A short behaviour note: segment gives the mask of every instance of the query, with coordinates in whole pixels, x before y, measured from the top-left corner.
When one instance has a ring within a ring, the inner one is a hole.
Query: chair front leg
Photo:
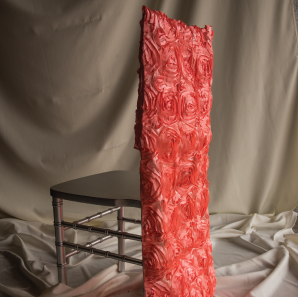
[[[122,221],[124,214],[124,207],[121,207],[118,211],[118,230],[122,232],[126,231],[125,230],[125,224],[123,220]],[[122,238],[118,238],[118,254],[123,255],[125,254],[125,240]],[[125,262],[121,261],[118,261],[118,271],[120,272],[124,272],[125,270]]]
[[[58,282],[60,283],[67,284],[66,265],[66,260],[65,247],[63,246],[64,236],[64,227],[60,225],[63,219],[63,201],[62,199],[53,197],[53,203],[52,201],[54,217],[55,237],[55,241],[57,258],[58,278]]]

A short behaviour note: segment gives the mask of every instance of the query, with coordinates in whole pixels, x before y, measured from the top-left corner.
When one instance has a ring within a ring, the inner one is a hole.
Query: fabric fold
[[[122,274],[117,273],[117,264],[113,260],[81,253],[69,259],[67,270],[69,282],[68,286],[57,284],[57,274],[55,252],[43,252],[41,247],[48,246],[50,251],[55,249],[54,226],[35,222],[27,222],[15,219],[0,219],[0,225],[0,292],[5,293],[9,296],[24,297],[72,297],[79,296],[132,297],[143,296],[143,282],[142,269],[138,266],[126,263],[126,272]],[[238,229],[225,229],[223,225],[227,225],[231,222],[236,223],[235,214],[217,215],[210,215],[210,222],[215,231],[210,230],[217,283],[215,297],[243,297],[250,296],[259,297],[296,296],[298,283],[298,235],[293,233],[291,228],[287,229],[296,213],[292,212],[285,212],[277,216],[273,216],[263,229],[261,234],[256,231],[244,235],[242,230],[237,237],[230,237],[230,230],[235,230],[234,235],[244,225],[243,216],[238,215]],[[77,243],[82,243],[94,240],[96,235],[75,230],[69,230],[65,231],[66,241],[75,238]],[[131,257],[142,258],[142,248],[140,243],[127,240],[127,252]],[[117,251],[117,239],[101,243],[97,248]],[[276,240],[272,230],[278,228],[286,233],[283,240]],[[141,228],[131,224],[127,224],[127,231],[133,233],[140,234]],[[117,221],[100,223],[103,227],[116,228]],[[259,215],[259,225],[267,221],[268,217]],[[22,235],[22,244],[17,240],[11,239],[18,236],[17,232]],[[215,233],[222,232],[220,237]],[[255,222],[256,230],[260,230]],[[253,215],[250,220],[255,220]],[[17,271],[23,271],[20,275]],[[213,224],[217,221],[219,225]]]

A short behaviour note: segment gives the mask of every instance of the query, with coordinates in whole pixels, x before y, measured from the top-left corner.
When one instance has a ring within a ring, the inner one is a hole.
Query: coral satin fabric
[[[209,143],[211,139],[210,114],[212,99],[211,91],[213,60],[212,42],[213,32],[209,25],[202,29],[195,26],[187,26],[180,21],[170,19],[163,13],[143,7],[143,17],[141,21],[140,62],[139,76],[140,80],[135,130],[135,148],[140,150],[141,156],[140,172],[141,184],[143,251],[144,280],[146,296],[178,296],[205,297],[214,295],[216,282],[212,256],[212,248],[210,239],[208,206],[209,196],[207,176]]]

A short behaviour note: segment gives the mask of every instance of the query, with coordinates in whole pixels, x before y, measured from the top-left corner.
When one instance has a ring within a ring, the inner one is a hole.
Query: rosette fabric
[[[211,87],[212,81],[213,57],[212,43],[213,33],[211,26],[200,28],[196,26],[187,26],[182,22],[168,18],[164,13],[150,10],[143,5],[143,17],[141,21],[141,37],[139,55],[140,60],[138,99],[135,129],[135,147],[141,154],[140,174],[141,184],[142,220],[142,247],[144,282],[146,296],[163,297],[167,296],[202,297],[210,297],[214,295],[216,283],[209,229],[209,217],[208,210],[209,194],[207,176],[209,159],[207,155],[211,139],[210,112],[212,101]]]

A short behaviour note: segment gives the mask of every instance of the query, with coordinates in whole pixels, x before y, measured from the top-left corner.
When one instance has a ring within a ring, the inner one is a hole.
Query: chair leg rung
[[[119,218],[118,216],[117,220],[121,221],[128,222],[136,224],[140,224],[142,223],[141,220],[129,218],[123,217],[124,218]]]
[[[100,212],[88,217],[86,217],[80,220],[72,222],[73,225],[75,225],[87,223],[94,220],[102,217],[113,213],[113,212],[117,211],[122,207],[116,207],[105,210],[104,212]],[[67,230],[71,228],[72,227],[64,227],[64,230]]]
[[[142,260],[141,260],[124,255],[122,255],[116,254],[111,252],[98,249],[90,247],[88,247],[78,244],[76,244],[64,241],[63,244],[64,247],[72,248],[76,250],[81,250],[79,251],[87,252],[91,254],[94,254],[99,255],[104,257],[122,261],[141,266],[143,266],[143,264]]]
[[[110,236],[104,236],[106,237],[99,238],[93,241],[86,244],[85,247],[92,247],[109,239],[113,238],[113,237],[109,235]],[[74,250],[72,251],[66,255],[66,258],[68,258],[72,256],[81,252],[80,250]]]
[[[83,225],[73,225],[73,223],[72,222],[62,221],[61,224],[61,226],[66,227],[68,227],[80,230],[87,231],[95,233],[103,234],[107,236],[109,235],[120,238],[133,240],[138,241],[142,241],[142,236],[125,232],[116,231],[108,229],[100,228],[91,226]]]

